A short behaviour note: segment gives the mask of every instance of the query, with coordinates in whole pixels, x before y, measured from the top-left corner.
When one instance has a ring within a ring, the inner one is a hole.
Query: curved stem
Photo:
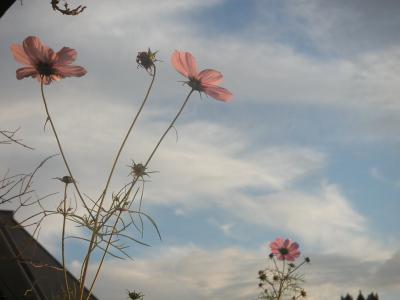
[[[99,264],[95,275],[91,285],[89,289],[89,294],[87,299],[89,299],[100,272],[102,266],[106,255],[109,247],[110,246],[113,235],[113,230],[115,229],[121,215],[122,211],[120,210],[118,213],[117,218],[114,224],[109,237],[109,240],[108,240],[105,248],[101,259]]]
[[[104,200],[108,188],[113,174],[117,163],[121,153],[132,130],[144,106],[147,101],[148,97],[154,82],[156,74],[156,68],[154,65],[154,71],[152,75],[152,79],[147,91],[144,99],[130,127],[129,128],[121,145],[114,160],[112,167],[107,180],[106,185],[101,197],[101,200]],[[102,203],[102,201],[101,201],[99,206],[101,207]]]
[[[109,240],[108,240],[101,259],[99,264],[97,268],[97,270],[92,283],[89,290],[89,294],[87,298],[88,299],[89,299],[96,281],[98,277],[103,263],[109,247],[111,243],[111,240],[113,236],[113,233],[116,227],[122,211],[119,211],[117,218],[112,228],[110,235]],[[121,203],[126,201],[129,197],[132,190],[139,178],[137,176],[132,182],[126,194],[121,201]],[[111,215],[103,222],[105,223],[111,216]]]
[[[179,117],[187,103],[190,97],[194,90],[192,89],[187,96],[184,101],[181,107],[176,115],[159,140],[147,160],[144,166],[146,167],[150,162],[160,145],[169,131],[174,125],[176,121]],[[104,252],[103,253],[102,257],[96,272],[94,279],[92,283],[89,291],[89,295],[87,299],[89,299],[91,293],[98,276],[106,255],[113,235],[113,233],[112,233],[116,227],[118,221],[122,212],[123,211],[119,211],[117,218],[111,231],[111,233]],[[137,177],[132,183],[129,189],[128,194],[131,191],[137,181]]]
[[[280,280],[280,284],[278,294],[277,300],[280,300],[282,295],[284,285],[285,279],[286,281],[286,276],[284,275],[285,271],[285,268],[286,262],[284,259],[283,261],[282,274],[282,278]]]
[[[41,93],[43,102],[47,116],[47,120],[49,121],[54,135],[56,139],[59,150],[70,177],[74,179],[73,182],[72,182],[77,192],[79,197],[89,214],[90,214],[92,218],[93,216],[90,210],[87,206],[80,191],[78,187],[75,179],[70,168],[65,155],[59,138],[49,111],[44,93],[43,84],[43,80],[41,83]]]
[[[146,93],[145,97],[128,130],[119,149],[115,158],[104,189],[100,197],[98,207],[101,208],[103,204],[106,194],[114,172],[116,166],[123,149],[125,146],[127,140],[130,135],[133,128],[145,104],[146,103],[154,82],[156,74],[156,68],[154,65],[154,71],[152,74],[152,79]],[[97,212],[94,223],[94,230],[92,234],[86,258],[86,262],[83,267],[82,276],[80,280],[80,299],[83,299],[83,292],[85,280],[92,250],[95,249],[91,246],[93,246],[94,239],[97,233],[96,231],[100,214]]]
[[[191,95],[194,91],[194,89],[192,89],[187,96],[182,105],[180,109],[173,120],[172,121],[169,126],[163,134],[153,150],[146,162],[144,166],[147,167],[158,148],[165,137],[169,131],[174,125],[176,121],[180,115],[187,103]]]
[[[67,189],[68,183],[65,183],[64,195],[63,204],[63,217],[62,236],[62,249],[61,247],[62,255],[62,263],[64,275],[65,284],[66,292],[68,296],[68,300],[71,300],[69,287],[68,282],[66,267],[65,260],[65,235],[66,221],[67,211],[66,207]]]

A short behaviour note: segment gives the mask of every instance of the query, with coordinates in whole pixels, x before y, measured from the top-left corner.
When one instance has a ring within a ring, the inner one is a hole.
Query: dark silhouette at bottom
[[[364,297],[361,291],[360,290],[358,297],[357,296],[356,300],[379,300],[378,294],[370,293],[367,297],[367,298]],[[346,296],[342,296],[341,299],[342,300],[354,300],[354,299],[351,295],[347,294]]]

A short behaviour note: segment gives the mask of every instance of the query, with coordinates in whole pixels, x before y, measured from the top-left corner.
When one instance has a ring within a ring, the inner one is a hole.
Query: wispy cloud
[[[202,68],[214,68],[223,72],[227,88],[234,92],[235,100],[227,107],[206,97],[201,102],[197,94],[177,124],[178,141],[172,131],[148,168],[155,171],[146,185],[145,200],[146,208],[173,208],[176,216],[193,216],[196,211],[210,209],[229,215],[228,219],[208,219],[212,226],[230,238],[235,237],[238,227],[243,224],[257,231],[271,231],[294,238],[315,254],[309,272],[311,299],[328,299],[347,291],[357,292],[359,288],[386,286],[389,292],[378,291],[390,300],[399,292],[396,273],[398,244],[387,235],[372,228],[368,214],[358,211],[353,204],[353,195],[343,188],[340,181],[332,180],[328,171],[339,140],[348,142],[346,151],[353,151],[352,142],[363,139],[369,145],[390,145],[398,140],[399,114],[399,47],[396,18],[390,17],[397,7],[396,1],[389,1],[384,5],[369,1],[340,4],[314,0],[280,4],[278,12],[275,1],[256,1],[257,12],[239,33],[206,28],[207,11],[226,5],[228,1],[212,0],[124,1],[117,4],[104,0],[95,4],[87,2],[88,8],[80,18],[64,18],[52,12],[47,2],[24,1],[24,6],[15,6],[1,21],[0,69],[2,73],[0,127],[21,127],[24,140],[38,150],[29,153],[10,147],[1,148],[2,167],[22,171],[57,149],[49,130],[43,133],[44,118],[37,82],[32,80],[15,81],[16,63],[12,61],[9,44],[22,41],[27,35],[38,35],[55,49],[68,46],[78,49],[78,62],[90,71],[81,80],[66,80],[46,88],[46,95],[79,185],[92,197],[98,195],[118,144],[149,81],[148,75],[136,71],[136,52],[149,47],[160,52],[159,79],[134,135],[122,157],[117,176],[112,184],[114,188],[127,181],[130,161],[143,162],[189,89],[176,82],[182,78],[169,65],[169,55],[176,49],[192,51]],[[148,250],[134,263],[109,261],[97,292],[104,299],[125,298],[124,289],[139,288],[151,299],[248,299],[257,296],[256,271],[263,266],[266,250],[254,251],[217,245],[211,250],[194,245]],[[36,178],[35,183],[41,194],[59,190],[57,183],[49,178],[66,175],[60,159],[54,159]],[[58,246],[55,237],[61,228],[51,226],[43,228],[42,241],[55,252]],[[307,140],[285,139],[283,122],[289,122],[294,135],[301,131]],[[287,120],[278,113],[272,121],[265,116],[276,106],[291,113]],[[370,175],[380,181],[387,181],[387,175],[377,167],[370,169]],[[295,107],[311,112],[306,117],[297,115]],[[281,138],[278,142],[271,137],[271,131]],[[308,120],[317,110],[319,119]],[[296,120],[307,119],[308,127]],[[337,120],[333,110],[344,118]],[[321,146],[327,139],[333,144]],[[280,16],[291,21],[282,23]],[[203,12],[200,18],[190,18]]]
[[[226,248],[215,250],[207,250],[191,245],[186,246],[166,248],[150,251],[147,258],[142,258],[135,262],[107,262],[104,272],[95,293],[107,299],[115,298],[122,299],[127,289],[140,289],[148,298],[157,299],[202,299],[206,298],[214,300],[230,299],[235,300],[256,298],[259,291],[257,287],[257,271],[266,267],[268,254],[264,247],[253,251],[245,250],[238,248]],[[394,256],[387,261],[378,261],[366,262],[341,256],[327,256],[309,253],[313,262],[302,269],[306,274],[308,298],[312,300],[327,300],[338,297],[348,292],[357,294],[360,288],[365,292],[377,291],[381,297],[385,295],[385,299],[396,300],[379,283],[383,281],[391,285],[392,292],[399,292],[400,288],[398,282],[391,272],[382,271],[390,264],[394,262],[398,263],[398,257]]]

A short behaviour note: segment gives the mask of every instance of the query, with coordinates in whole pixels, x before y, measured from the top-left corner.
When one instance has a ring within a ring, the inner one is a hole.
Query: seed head
[[[150,49],[150,47],[146,53],[146,51],[138,52],[137,59],[136,57],[136,61],[138,64],[138,68],[139,66],[143,68],[151,75],[155,74],[154,73],[155,64],[153,64],[157,61],[156,57],[156,53],[159,51],[153,52]]]
[[[138,292],[134,290],[135,291],[128,291],[128,295],[130,299],[135,300],[139,300],[143,299],[144,296],[145,295],[140,292]]]
[[[146,171],[146,167],[141,163],[136,164],[134,161],[133,164],[131,167],[132,171],[131,174],[136,178],[142,178],[142,180],[144,176],[149,176],[147,172]]]

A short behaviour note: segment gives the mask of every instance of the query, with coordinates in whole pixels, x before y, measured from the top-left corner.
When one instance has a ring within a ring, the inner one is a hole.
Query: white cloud
[[[162,145],[149,167],[149,171],[156,170],[161,172],[151,175],[151,182],[146,183],[145,204],[179,205],[183,211],[199,208],[217,207],[247,223],[290,233],[300,238],[310,245],[321,248],[324,253],[337,253],[356,256],[362,253],[371,258],[386,258],[391,252],[384,249],[380,243],[374,241],[369,232],[369,225],[364,216],[358,213],[335,184],[323,183],[308,191],[298,191],[298,185],[304,180],[320,182],[321,174],[327,163],[327,155],[315,149],[290,145],[266,145],[252,149],[252,137],[235,128],[228,128],[220,124],[202,121],[185,122],[184,116],[177,126],[179,133],[178,145],[172,132]],[[63,116],[63,111],[67,111],[68,104],[62,101],[53,113],[59,120],[57,124],[66,145],[68,155],[74,162],[71,167],[78,172],[76,177],[87,193],[93,197],[100,192],[104,176],[110,166],[112,155],[117,145],[117,135],[124,131],[125,121],[130,119],[129,113],[121,106],[116,106],[102,101],[103,111],[91,113],[89,104],[82,105],[80,110],[68,112],[80,118],[72,120]],[[137,162],[144,161],[166,124],[145,121],[139,124],[122,157],[113,188],[126,181],[129,170],[126,166],[132,158]],[[55,144],[49,132],[44,145]],[[79,162],[85,162],[85,168],[79,168]],[[256,190],[259,195],[252,195],[252,190]],[[57,169],[62,170],[62,166],[59,161]],[[57,176],[49,173],[48,178]],[[97,128],[106,128],[99,132]],[[94,157],[86,153],[95,153]],[[81,127],[87,130],[82,132]]]
[[[342,194],[338,187],[333,184],[324,183],[313,194],[290,190],[257,197],[249,197],[244,195],[230,198],[220,204],[238,217],[252,223],[267,227],[286,234],[290,233],[304,241],[308,246],[325,253],[339,254],[356,258],[361,256],[367,259],[385,259],[393,254],[393,249],[388,249],[387,245],[382,244],[379,240],[374,238],[367,220],[352,207],[349,202]]]
[[[106,264],[95,293],[103,299],[124,299],[125,289],[139,289],[150,299],[202,299],[206,298],[215,300],[230,299],[245,299],[257,296],[257,271],[263,259],[260,254],[258,258],[252,253],[247,253],[239,249],[229,248],[213,251],[206,250],[193,246],[179,248],[167,248],[159,253],[153,253],[154,257],[133,262],[125,262]]]
[[[203,32],[200,27],[183,22],[185,13],[214,5],[220,1],[177,0],[173,1],[122,1],[118,6],[109,2],[87,3],[88,9],[79,18],[65,18],[51,11],[48,3],[26,1],[22,7],[15,7],[2,19],[1,33],[4,41],[19,42],[28,34],[40,35],[43,41],[56,49],[66,44],[79,50],[78,62],[89,69],[86,77],[52,85],[46,93],[74,173],[86,192],[93,196],[100,192],[114,153],[131,117],[130,109],[143,94],[149,77],[134,74],[136,52],[149,46],[160,51],[160,77],[144,119],[123,155],[114,187],[127,180],[129,159],[144,160],[165,126],[165,119],[179,103],[172,99],[165,108],[165,100],[184,97],[177,81],[182,78],[169,66],[169,55],[175,48],[192,51],[196,56],[201,69],[210,67],[223,71],[225,78],[225,86],[234,92],[233,111],[237,102],[252,105],[293,104],[309,107],[323,107],[328,115],[333,107],[348,110],[352,117],[363,119],[364,111],[375,116],[376,124],[367,119],[360,130],[365,136],[371,134],[379,137],[389,131],[397,136],[399,106],[397,96],[399,92],[398,75],[400,67],[398,47],[346,57],[321,59],[299,53],[295,48],[261,36],[255,41],[245,36],[227,37],[218,32]],[[359,256],[371,260],[388,258],[397,248],[382,245],[382,241],[373,236],[367,217],[357,212],[337,184],[324,181],[323,171],[329,160],[329,154],[310,146],[294,144],[274,144],[266,140],[256,141],[257,127],[266,127],[263,119],[251,120],[255,132],[245,132],[239,124],[195,120],[189,123],[184,115],[178,124],[179,142],[177,146],[172,132],[149,167],[162,173],[152,175],[152,182],[146,185],[146,203],[177,206],[176,215],[190,214],[190,209],[213,207],[223,210],[238,220],[298,237],[309,247],[326,254],[351,256],[346,262],[357,264]],[[213,251],[193,247],[182,249],[171,249],[154,257],[141,259],[135,264],[110,262],[106,267],[104,277],[99,285],[99,291],[105,299],[110,299],[130,288],[144,288],[145,294],[154,299],[247,299],[256,294],[255,274],[261,256],[231,248]],[[44,135],[42,129],[44,119],[37,82],[31,80],[15,81],[16,63],[12,62],[7,42],[0,47],[2,80],[1,85],[3,106],[0,112],[1,128],[22,126],[23,138],[38,150],[25,156],[11,148],[2,149],[1,160],[14,170],[22,170],[34,159],[57,152],[49,127]],[[38,179],[41,193],[60,189],[49,178],[65,175],[65,169],[57,159]],[[331,282],[314,285],[313,299],[332,299],[331,295],[346,291],[332,279],[321,276]],[[49,247],[57,248],[55,237],[61,228],[53,226],[45,228],[42,241]],[[232,222],[220,222],[219,228],[227,234],[236,228]],[[315,188],[298,188],[303,180],[317,181]],[[382,275],[394,272],[388,266],[397,262],[395,257],[381,269]],[[326,27],[310,35],[316,40],[325,37]],[[337,262],[326,265],[327,276]],[[194,104],[186,113],[192,113],[199,107]],[[328,19],[328,29],[337,21]],[[354,128],[349,128],[349,134],[353,140]]]
[[[140,290],[145,294],[145,298],[154,299],[199,299],[221,300],[226,299],[239,300],[256,298],[259,292],[257,274],[258,270],[263,269],[268,261],[266,252],[262,248],[250,251],[231,247],[212,250],[203,249],[192,245],[178,247],[169,247],[158,250],[149,250],[146,256],[134,262],[124,261],[117,262],[111,261],[106,262],[95,291],[96,295],[103,299],[125,299],[127,290]],[[386,299],[395,300],[400,288],[397,280],[388,273],[376,271],[390,263],[381,260],[370,262],[346,257],[330,255],[311,255],[311,264],[303,267],[301,271],[305,273],[306,287],[310,300],[327,300],[338,297],[348,292],[355,294],[360,288],[366,293],[376,291]],[[392,287],[389,292],[377,283],[371,285],[371,279],[379,277],[391,283]],[[72,266],[77,271],[77,263]]]

